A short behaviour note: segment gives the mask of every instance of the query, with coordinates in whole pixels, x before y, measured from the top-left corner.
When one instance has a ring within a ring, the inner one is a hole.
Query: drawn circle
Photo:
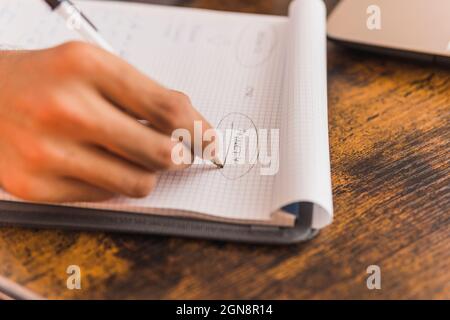
[[[223,159],[224,167],[219,171],[224,177],[230,180],[236,180],[246,175],[254,168],[258,161],[259,157],[259,141],[257,128],[253,120],[243,113],[234,112],[228,114],[222,118],[216,128],[222,135],[223,139],[222,143],[224,152]]]

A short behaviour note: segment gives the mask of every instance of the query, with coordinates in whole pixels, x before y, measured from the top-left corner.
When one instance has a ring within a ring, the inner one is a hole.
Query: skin
[[[195,109],[186,95],[166,88],[148,78],[123,60],[94,46],[79,42],[70,42],[51,49],[32,51],[16,51],[0,52],[0,148],[0,185],[9,193],[26,200],[44,202],[98,201],[120,194],[131,197],[143,197],[149,194],[155,186],[157,173],[162,171],[184,169],[182,165],[176,166],[171,159],[171,152],[175,142],[171,141],[170,136],[175,129],[182,128],[188,129],[193,136],[194,121],[202,121],[203,131],[211,129],[210,125]],[[143,125],[136,119],[147,120],[150,125]]]

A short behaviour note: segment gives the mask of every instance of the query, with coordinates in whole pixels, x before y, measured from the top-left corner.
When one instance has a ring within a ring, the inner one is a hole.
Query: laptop
[[[335,41],[349,46],[381,53],[417,59],[425,61],[450,64],[450,0],[341,0],[328,18],[327,29],[328,38]]]

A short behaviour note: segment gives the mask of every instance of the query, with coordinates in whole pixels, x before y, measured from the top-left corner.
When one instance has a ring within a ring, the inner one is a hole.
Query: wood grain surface
[[[449,166],[450,70],[441,67],[419,64],[347,50],[330,43],[328,49],[329,117],[335,221],[313,240],[303,244],[281,247],[247,245],[163,237],[106,233],[0,228],[0,274],[7,277],[48,298],[79,298],[92,299],[115,298],[176,298],[219,298],[334,299],[427,298],[450,299],[450,171]],[[264,1],[198,0],[185,4],[200,7],[268,13],[285,13],[287,1]],[[72,264],[80,265],[82,272],[82,290],[66,289],[66,267]],[[381,266],[382,290],[368,290],[366,286],[366,268],[374,264]]]

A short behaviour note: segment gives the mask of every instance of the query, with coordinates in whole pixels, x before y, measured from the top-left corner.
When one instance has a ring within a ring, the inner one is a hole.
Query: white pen
[[[104,49],[112,53],[115,53],[115,51],[111,45],[101,36],[95,26],[73,3],[68,0],[45,0],[45,1],[55,13],[59,14],[66,21],[67,27],[77,32],[83,39]]]

